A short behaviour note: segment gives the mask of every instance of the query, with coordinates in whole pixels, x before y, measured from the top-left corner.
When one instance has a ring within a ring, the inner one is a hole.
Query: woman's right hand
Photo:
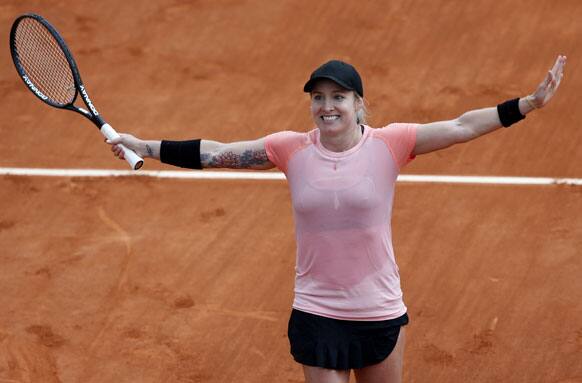
[[[115,156],[121,159],[124,159],[124,154],[119,144],[123,144],[127,148],[133,150],[138,155],[143,158],[147,157],[159,159],[159,153],[160,141],[144,141],[130,134],[120,133],[118,138],[110,140],[106,140],[106,143],[112,145],[111,149]]]

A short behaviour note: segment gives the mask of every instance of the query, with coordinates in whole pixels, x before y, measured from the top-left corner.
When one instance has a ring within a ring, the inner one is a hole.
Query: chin
[[[340,123],[338,123],[328,124],[321,121],[317,121],[316,125],[320,131],[331,134],[336,134],[344,132],[345,130],[349,128],[349,127],[344,124]]]

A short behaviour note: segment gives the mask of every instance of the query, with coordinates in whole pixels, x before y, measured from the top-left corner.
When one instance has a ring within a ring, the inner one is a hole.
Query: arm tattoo
[[[221,168],[242,169],[246,169],[264,165],[269,161],[265,149],[261,150],[246,150],[241,154],[235,153],[231,151],[219,153],[215,155],[207,153],[201,153],[200,157],[203,167],[208,168]]]
[[[149,144],[146,144],[145,146],[148,156],[153,157],[153,151],[151,147],[150,148]]]

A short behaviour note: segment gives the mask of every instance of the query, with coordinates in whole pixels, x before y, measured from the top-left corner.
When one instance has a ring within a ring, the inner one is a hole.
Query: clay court
[[[352,62],[362,74],[374,128],[396,121],[419,123],[453,118],[467,110],[492,105],[533,91],[559,53],[569,56],[564,80],[553,102],[514,127],[460,146],[419,157],[404,169],[404,174],[582,178],[582,111],[579,100],[582,93],[582,2],[575,0],[461,0],[352,2],[167,0],[154,2],[3,0],[0,6],[0,26],[6,42],[0,52],[0,134],[0,168],[85,169],[127,169],[127,163],[114,159],[96,128],[80,116],[44,106],[25,87],[13,67],[8,46],[9,27],[21,12],[41,13],[58,28],[73,51],[91,98],[112,127],[148,139],[187,139],[198,137],[223,141],[252,139],[281,130],[310,130],[309,101],[301,88],[314,67],[333,57]],[[1,175],[0,180],[0,383],[145,382],[303,382],[302,368],[291,359],[286,332],[293,295],[295,248],[291,205],[286,183],[279,180],[212,180],[141,177],[50,177]],[[582,383],[582,185],[531,185],[466,184],[401,182],[397,187],[393,218],[394,244],[410,319],[405,356],[404,382],[519,382]],[[150,159],[143,170],[174,170]]]

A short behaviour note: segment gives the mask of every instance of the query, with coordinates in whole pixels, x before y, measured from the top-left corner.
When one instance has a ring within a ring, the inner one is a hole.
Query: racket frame
[[[44,18],[38,14],[30,13],[19,16],[13,23],[10,34],[10,49],[13,62],[20,77],[32,93],[42,101],[56,108],[70,110],[78,113],[85,117],[95,124],[102,134],[108,139],[114,139],[120,136],[100,115],[90,98],[82,81],[78,67],[66,43],[58,31]],[[54,38],[61,49],[70,67],[74,82],[75,92],[72,100],[67,104],[62,104],[54,102],[37,87],[28,76],[20,62],[17,50],[15,47],[16,32],[21,20],[26,18],[31,18],[37,21],[48,30]],[[134,170],[141,168],[143,164],[143,159],[137,155],[134,151],[119,144],[127,161]],[[87,109],[78,107],[74,104],[77,99],[78,95],[80,95]]]

